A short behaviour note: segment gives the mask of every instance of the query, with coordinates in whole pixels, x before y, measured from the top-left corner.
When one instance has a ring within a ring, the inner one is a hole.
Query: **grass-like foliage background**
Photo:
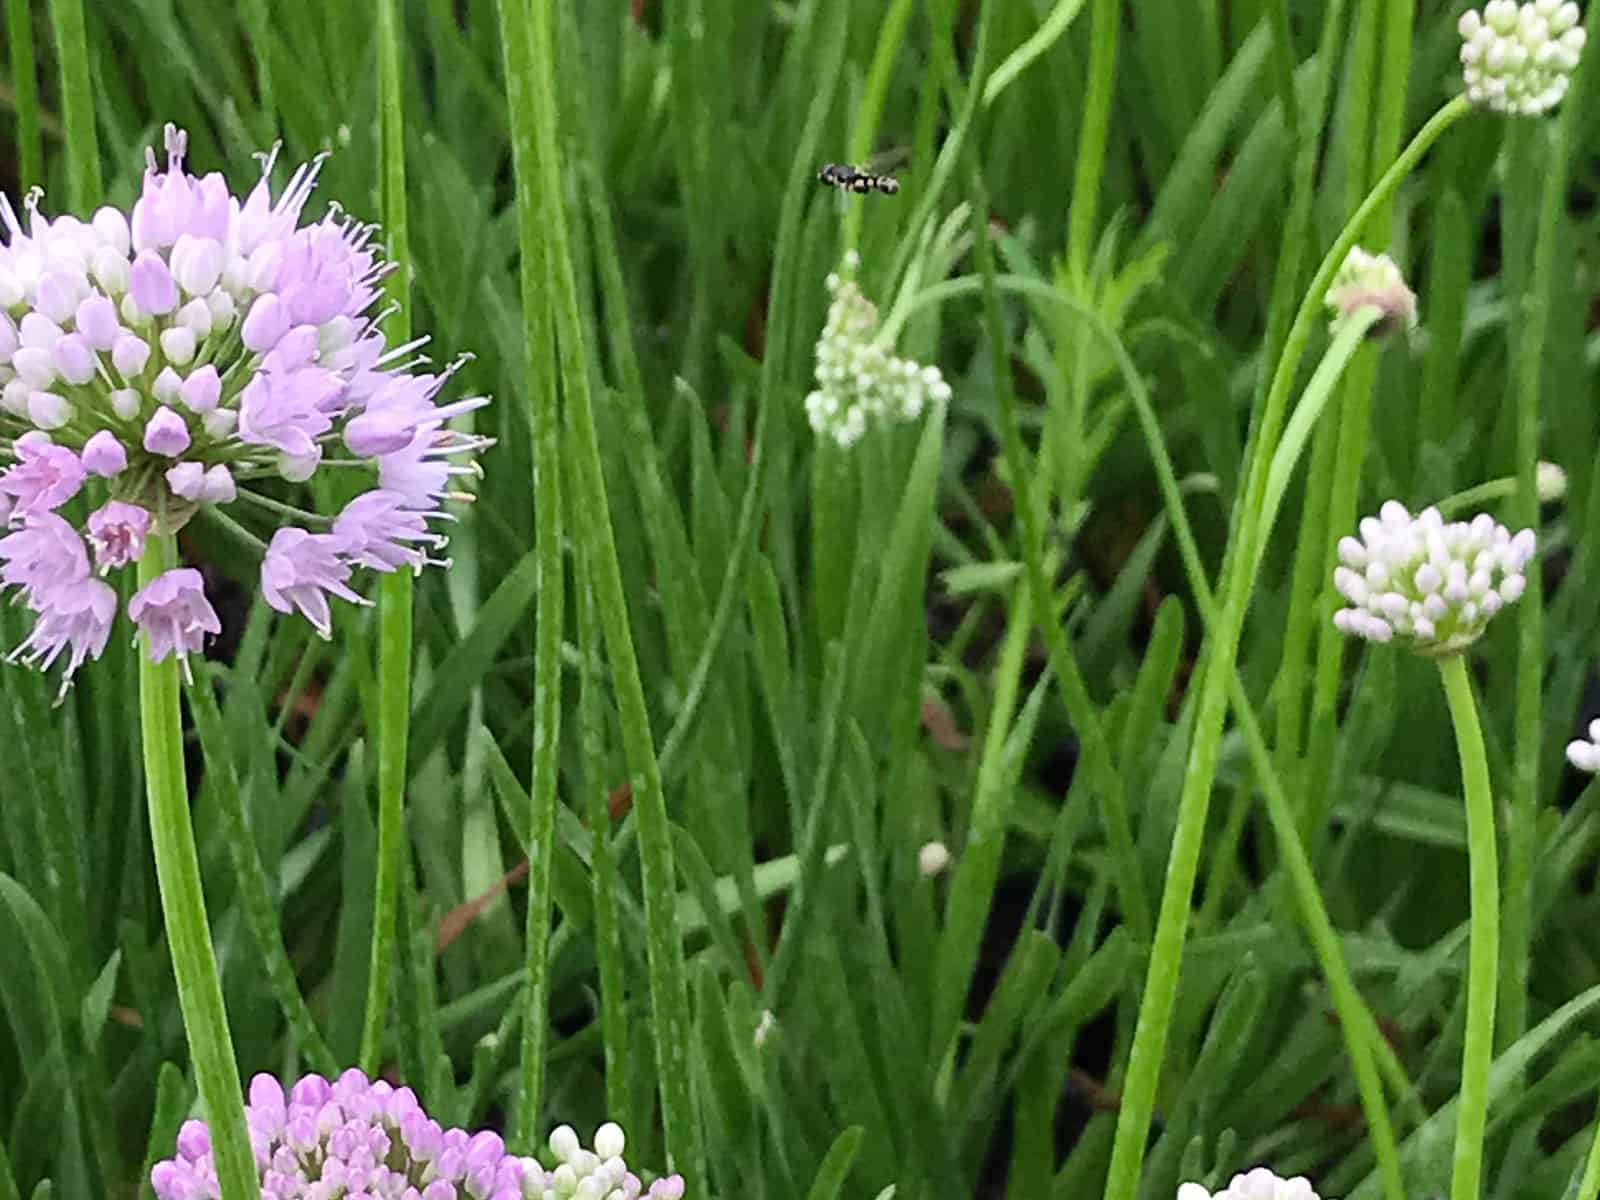
[[[1332,543],[1387,497],[1419,507],[1487,482],[1480,504],[1514,527],[1539,524],[1541,583],[1469,653],[1499,821],[1503,926],[1483,1196],[1547,1200],[1575,1186],[1596,1127],[1600,811],[1561,749],[1594,711],[1600,561],[1582,531],[1599,523],[1595,290],[1598,89],[1586,64],[1552,117],[1458,119],[1356,233],[1400,261],[1420,298],[1419,330],[1354,348],[1254,565],[1237,532],[1251,529],[1250,446],[1296,311],[1325,252],[1416,131],[1460,88],[1458,4],[1426,0],[239,0],[8,0],[3,185],[13,197],[42,184],[48,213],[130,204],[164,121],[187,127],[192,167],[253,183],[256,153],[281,139],[285,164],[330,151],[315,201],[384,222],[404,328],[432,336],[436,360],[471,351],[458,390],[494,394],[475,429],[497,439],[450,540],[451,569],[374,588],[375,609],[343,607],[328,643],[259,600],[252,548],[214,518],[184,530],[226,625],[186,695],[185,752],[206,896],[240,1073],[371,1068],[408,1083],[440,1121],[497,1128],[530,1149],[555,1123],[623,1122],[632,1161],[683,1170],[698,1196],[1098,1197],[1104,1187],[1201,694],[1231,572],[1248,598],[1172,1013],[1138,1197],[1263,1163],[1313,1176],[1323,1196],[1442,1196],[1449,1178],[1467,996],[1467,825],[1451,718],[1432,664],[1382,647],[1350,649],[1332,628]],[[53,683],[18,667],[0,670],[0,1198],[135,1196],[197,1101],[153,875],[141,761],[136,651],[119,636],[56,708]],[[901,322],[898,353],[942,368],[953,399],[845,451],[814,437],[803,416],[830,273],[854,246],[864,291]],[[898,175],[899,194],[848,199],[815,181],[822,162],[871,162]],[[1386,1181],[1350,1049],[1362,1045],[1393,1130]],[[1533,460],[1565,469],[1565,497],[1537,508]],[[1331,339],[1319,318],[1291,402]],[[7,647],[27,628],[15,607],[0,614]],[[931,842],[949,847],[947,870],[922,870]]]

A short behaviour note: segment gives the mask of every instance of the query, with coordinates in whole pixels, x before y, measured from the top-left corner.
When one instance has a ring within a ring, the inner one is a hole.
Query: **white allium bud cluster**
[[[1566,747],[1566,757],[1571,764],[1578,769],[1589,773],[1600,773],[1600,718],[1590,722],[1587,731],[1587,739],[1572,740]]]
[[[817,389],[805,396],[805,408],[813,432],[832,437],[842,448],[852,446],[866,431],[869,423],[916,419],[929,401],[945,402],[952,392],[938,368],[895,356],[875,335],[879,313],[852,278],[860,260],[853,250],[845,256],[843,273],[830,273],[826,282],[832,301],[815,353]]]
[[[1361,538],[1344,537],[1337,547],[1341,564],[1334,572],[1334,585],[1350,605],[1334,614],[1335,625],[1345,633],[1385,644],[1398,636],[1419,653],[1437,657],[1459,652],[1480,637],[1489,620],[1504,606],[1516,601],[1526,588],[1524,571],[1535,555],[1535,535],[1529,528],[1514,534],[1484,513],[1467,522],[1445,522],[1436,508],[1429,507],[1415,516],[1395,500],[1383,504],[1378,517],[1366,517],[1360,523]]]
[[[1554,107],[1565,95],[1586,40],[1577,5],[1559,0],[1533,0],[1519,5],[1513,0],[1489,0],[1481,12],[1470,10],[1460,18],[1459,29],[1463,42],[1460,54],[1467,96],[1475,105],[1511,115],[1538,115]]]
[[[1212,1194],[1199,1184],[1191,1182],[1180,1184],[1175,1200],[1321,1200],[1310,1183],[1302,1176],[1284,1180],[1265,1167],[1258,1167],[1246,1173],[1235,1175],[1225,1190]]]
[[[558,1126],[550,1135],[548,1147],[557,1165],[548,1171],[534,1158],[521,1159],[521,1193],[525,1200],[568,1200],[575,1197],[584,1200],[681,1200],[685,1186],[682,1176],[673,1175],[657,1180],[646,1189],[622,1159],[626,1139],[619,1125],[607,1122],[596,1130],[593,1150],[585,1148],[571,1126]]]
[[[1328,291],[1326,301],[1336,320],[1369,305],[1378,308],[1384,316],[1371,329],[1372,336],[1380,336],[1398,327],[1409,330],[1416,325],[1416,297],[1406,283],[1397,264],[1386,254],[1371,254],[1357,245],[1351,249]]]

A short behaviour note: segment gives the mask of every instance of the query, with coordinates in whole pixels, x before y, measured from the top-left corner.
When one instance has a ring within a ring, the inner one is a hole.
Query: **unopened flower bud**
[[[81,456],[84,468],[91,473],[104,477],[112,477],[124,470],[127,464],[126,450],[120,441],[111,431],[103,429],[93,435],[86,441]]]
[[[919,851],[918,858],[919,871],[925,877],[933,877],[943,872],[948,866],[951,860],[950,852],[943,842],[932,841],[923,845]]]
[[[1565,497],[1568,483],[1566,472],[1557,464],[1546,461],[1539,461],[1536,467],[1536,489],[1538,498],[1541,503],[1555,503]]]

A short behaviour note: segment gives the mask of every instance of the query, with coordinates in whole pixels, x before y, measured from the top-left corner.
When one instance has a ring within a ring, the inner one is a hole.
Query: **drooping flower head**
[[[1565,96],[1586,40],[1577,4],[1560,0],[1533,0],[1519,5],[1515,0],[1489,0],[1481,12],[1471,9],[1460,18],[1459,31],[1462,38],[1461,59],[1467,96],[1475,105],[1509,115],[1538,115],[1554,107]]]
[[[312,223],[302,220],[321,160],[299,166],[276,196],[270,183],[275,155],[265,156],[260,180],[241,200],[217,172],[196,178],[185,170],[186,136],[168,125],[165,169],[149,154],[141,194],[129,213],[105,206],[90,219],[41,217],[36,193],[26,198],[26,225],[0,196],[0,222],[10,237],[0,249],[0,445],[14,462],[0,473],[0,517],[16,532],[0,540],[0,568],[40,623],[18,654],[46,666],[66,649],[67,681],[85,658],[99,657],[110,623],[100,577],[136,563],[148,537],[173,534],[201,507],[251,499],[259,482],[308,480],[324,463],[359,468],[340,475],[368,486],[338,515],[301,514],[309,529],[279,528],[284,504],[253,507],[267,522],[240,515],[270,547],[261,571],[264,595],[277,610],[302,612],[324,637],[330,632],[329,595],[357,602],[351,570],[421,569],[446,539],[431,530],[487,440],[452,431],[446,422],[488,402],[480,397],[436,403],[453,370],[420,371],[416,344],[387,347],[372,310],[388,269],[374,241],[376,230],[334,212]],[[180,567],[180,576],[158,578],[132,598],[127,614],[150,636],[152,656],[193,654],[218,627],[197,572]],[[82,495],[88,516],[65,524],[66,507]]]
[[[1377,337],[1399,328],[1408,331],[1416,325],[1416,296],[1406,284],[1397,264],[1386,254],[1372,254],[1358,246],[1352,247],[1328,291],[1326,301],[1336,319],[1349,316],[1364,307],[1376,307],[1383,316],[1370,329],[1370,336]]]
[[[1467,522],[1445,522],[1435,507],[1414,516],[1395,500],[1383,505],[1378,516],[1361,520],[1360,538],[1344,537],[1338,545],[1340,565],[1335,571],[1334,584],[1350,606],[1335,613],[1334,622],[1343,632],[1381,643],[1399,639],[1421,654],[1438,657],[1458,652],[1479,638],[1493,615],[1522,596],[1526,585],[1525,572],[1535,554],[1535,535],[1531,529],[1514,534],[1484,513]]]
[[[263,1200],[326,1200],[362,1196],[385,1200],[553,1200],[581,1195],[588,1200],[681,1200],[684,1182],[677,1175],[655,1181],[647,1191],[622,1158],[625,1141],[621,1128],[608,1122],[596,1131],[593,1150],[583,1148],[571,1127],[561,1126],[550,1136],[551,1168],[533,1158],[510,1155],[498,1133],[445,1129],[424,1112],[410,1088],[396,1088],[352,1068],[332,1082],[319,1075],[303,1076],[286,1094],[276,1078],[262,1074],[251,1079],[246,1115]],[[150,1180],[158,1200],[194,1200],[219,1194],[207,1125],[192,1119],[180,1128],[174,1157],[154,1164]]]
[[[921,365],[896,356],[878,333],[878,312],[852,278],[860,260],[853,250],[846,256],[842,273],[829,274],[826,284],[833,298],[816,350],[815,374],[818,387],[805,397],[806,412],[813,431],[833,438],[840,446],[849,448],[865,433],[869,424],[916,419],[929,401],[946,402],[952,393],[937,367]]]
[[[1258,1167],[1246,1173],[1235,1175],[1225,1189],[1213,1194],[1197,1183],[1182,1183],[1178,1188],[1176,1200],[1321,1200],[1310,1183],[1302,1176],[1284,1180],[1265,1167]]]

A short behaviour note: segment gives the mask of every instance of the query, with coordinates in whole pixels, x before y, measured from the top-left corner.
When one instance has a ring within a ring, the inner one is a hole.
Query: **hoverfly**
[[[899,181],[890,175],[878,173],[846,164],[827,163],[820,168],[817,175],[820,182],[847,191],[857,193],[879,192],[885,194],[896,194],[900,188]]]

